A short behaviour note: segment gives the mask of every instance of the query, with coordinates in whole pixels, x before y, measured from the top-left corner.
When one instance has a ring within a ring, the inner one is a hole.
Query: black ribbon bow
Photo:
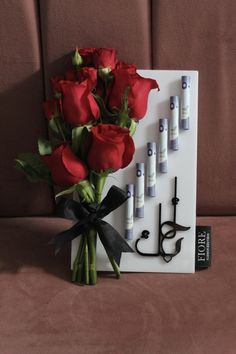
[[[103,218],[123,204],[127,199],[126,193],[118,187],[113,185],[109,190],[106,196],[100,204],[96,203],[87,204],[74,201],[74,200],[62,198],[57,206],[57,215],[69,219],[76,220],[77,223],[67,230],[62,232],[54,237],[50,242],[50,244],[55,244],[56,247],[55,252],[57,254],[63,246],[66,243],[87,232],[93,227],[97,230],[100,239],[108,255],[114,258],[119,267],[122,252],[134,252],[117,230],[116,230],[108,223],[103,220]]]

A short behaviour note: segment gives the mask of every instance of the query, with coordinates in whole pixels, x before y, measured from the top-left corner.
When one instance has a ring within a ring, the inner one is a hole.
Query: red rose
[[[120,108],[122,103],[122,99],[126,88],[128,87],[130,88],[129,93],[128,100],[130,112],[129,116],[138,120],[142,119],[146,115],[148,95],[151,89],[160,88],[155,80],[141,77],[139,74],[137,74],[132,65],[127,65],[127,67],[120,68],[113,71],[114,79],[113,85],[109,99],[109,105],[112,110],[115,107]]]
[[[103,171],[109,169],[117,170],[125,167],[131,162],[135,149],[133,140],[129,133],[128,129],[119,127],[120,126],[105,124],[100,124],[91,128],[91,144],[88,153],[88,157],[87,159],[89,167],[93,170],[97,172]]]
[[[51,77],[51,79],[50,79],[54,93],[56,93],[61,92],[60,81],[62,81],[64,79],[63,76],[54,76],[56,77]]]
[[[48,120],[51,120],[57,113],[57,105],[56,100],[49,100],[44,102],[43,103],[43,107],[45,115]]]
[[[71,68],[67,70],[65,74],[65,79],[69,81],[78,81],[77,69],[75,68]]]
[[[68,145],[63,144],[53,149],[52,155],[46,155],[41,157],[47,165],[50,170],[52,177],[54,183],[59,186],[70,186],[80,182],[86,178],[88,174],[87,168],[83,162],[76,157]]]
[[[90,84],[88,80],[84,80],[82,83],[70,81],[60,81],[60,85],[63,96],[62,99],[62,103],[64,119],[66,121],[72,125],[76,125],[85,124],[89,123],[92,119],[98,119],[100,114],[99,108],[90,90]]]
[[[89,66],[93,65],[93,54],[95,50],[95,48],[79,48],[78,50],[80,55],[82,56],[83,61],[83,65],[85,66]]]
[[[97,70],[91,67],[84,67],[78,70],[78,78],[80,82],[84,81],[84,80],[88,79],[91,89],[93,89],[97,84]]]
[[[97,84],[97,70],[92,67],[82,67],[80,68],[72,68],[67,70],[65,74],[65,76],[66,80],[73,81],[78,81],[79,83],[87,79],[89,80],[89,85],[90,83],[91,91]]]
[[[116,50],[112,48],[99,48],[95,50],[93,54],[93,60],[95,68],[100,69],[104,68],[108,68],[111,70],[115,69],[116,64],[117,60],[116,55]]]
[[[135,74],[137,69],[135,65],[133,64],[128,64],[124,62],[119,61],[118,63],[117,61],[116,68],[117,69],[123,69],[128,70],[126,71],[130,74]]]

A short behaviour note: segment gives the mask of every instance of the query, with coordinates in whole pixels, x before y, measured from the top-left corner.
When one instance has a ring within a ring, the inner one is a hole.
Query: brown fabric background
[[[213,247],[213,260],[211,269],[190,274],[123,273],[120,280],[116,280],[112,273],[100,273],[97,286],[77,286],[71,283],[69,267],[70,253],[69,247],[53,257],[53,248],[48,247],[47,241],[54,235],[72,224],[64,219],[41,218],[17,218],[0,220],[1,239],[2,243],[0,250],[0,305],[0,354],[7,354],[218,354],[235,354],[236,342],[235,334],[236,322],[235,310],[236,306],[236,285],[235,281],[236,253],[235,233],[236,217],[198,218],[197,223],[203,225],[212,225],[214,238]]]
[[[45,184],[30,184],[23,175],[14,168],[14,160],[19,152],[28,152],[37,150],[37,137],[45,135],[45,122],[41,112],[41,104],[43,97],[42,72],[41,71],[39,37],[37,21],[37,9],[36,2],[31,0],[19,1],[10,0],[12,1],[1,1],[0,16],[0,123],[0,130],[1,134],[0,145],[1,156],[0,161],[0,215],[29,215],[46,214],[52,211],[52,198],[51,193]]]
[[[199,70],[200,85],[199,90],[199,122],[198,145],[198,179],[197,212],[201,215],[236,215],[236,130],[235,109],[234,105],[236,89],[236,23],[235,19],[236,9],[236,2],[232,0],[180,0],[153,0],[152,5],[152,38],[153,68],[164,69],[192,69]]]

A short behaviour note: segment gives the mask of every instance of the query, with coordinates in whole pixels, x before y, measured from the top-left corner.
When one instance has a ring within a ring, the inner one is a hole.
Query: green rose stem
[[[90,259],[89,269],[90,277],[90,284],[94,286],[97,282],[97,278],[96,259],[96,251],[97,235],[96,231],[93,227],[89,232],[88,237],[88,244]],[[101,174],[96,176],[95,189],[95,202],[100,203],[101,201],[102,195],[102,191],[104,187],[106,179],[106,176]]]
[[[92,284],[96,284],[97,280],[96,261],[96,229],[91,229],[88,233],[81,236],[79,245],[76,257],[73,264],[72,281],[76,281],[80,283],[84,280],[85,285]],[[85,199],[88,204],[92,201],[88,195]]]
[[[104,187],[107,175],[102,175],[102,174],[98,176],[96,185],[95,194],[95,201],[100,204],[102,196],[102,191]],[[107,255],[109,259],[113,269],[116,275],[117,279],[121,278],[120,277],[120,273],[119,268],[113,257],[111,256],[107,253]]]
[[[119,279],[120,277],[120,271],[118,266],[116,262],[115,263],[115,259],[107,254],[113,269],[116,275],[116,278]]]
[[[72,281],[76,281],[80,283],[85,282],[85,284],[90,284],[90,268],[94,270],[92,278],[93,283],[97,284],[96,283],[96,247],[93,246],[93,241],[90,240],[90,231],[89,233],[81,235],[78,249],[76,257],[73,264],[72,277]],[[87,181],[82,181],[80,184],[80,188],[76,191],[79,193],[80,199],[88,203],[94,202],[94,191],[91,186],[89,182],[85,183]],[[90,267],[89,262],[90,259],[95,259],[95,265]],[[92,258],[90,254],[91,250],[95,249],[95,251],[92,251]],[[95,252],[95,256],[94,253]]]
[[[121,112],[119,115],[118,122],[119,122],[119,126],[123,128],[125,128],[129,119],[129,118],[126,113]]]
[[[97,282],[96,254],[96,250],[97,234],[96,229],[91,228],[87,235],[82,235],[75,260],[73,264],[72,281],[76,281],[81,283],[84,278],[84,284],[89,285],[87,284],[95,285]],[[106,173],[102,173],[96,176],[95,187],[95,202],[100,204],[102,197],[102,193],[105,183],[107,175]],[[120,273],[119,268],[113,257],[107,254],[113,269],[115,273],[117,278],[120,278]],[[87,197],[85,202],[91,202]]]
[[[96,260],[96,230],[93,228],[89,230],[88,237],[88,247],[90,258],[89,270],[90,278],[90,283],[91,285],[95,285],[97,283],[97,279]]]
[[[81,241],[82,246],[81,250],[81,254],[80,254],[78,266],[77,279],[76,279],[78,283],[81,283],[83,279],[84,260],[85,244],[85,238],[83,234]]]
[[[82,272],[84,256],[85,242],[84,235],[81,237],[76,257],[73,264],[72,281],[76,281],[80,282],[82,278]]]
[[[107,174],[99,174],[98,176],[97,174],[97,179],[95,185],[95,202],[97,203],[101,203],[102,196],[102,192],[106,181]]]
[[[75,282],[77,277],[77,274],[79,270],[79,263],[81,256],[81,254],[83,246],[83,239],[81,239],[79,245],[78,251],[75,259],[73,264],[72,281]]]
[[[131,88],[127,87],[124,92],[124,94],[122,100],[122,105],[120,110],[118,114],[118,125],[123,128],[127,126],[127,122],[128,123],[130,119],[129,118],[128,98],[128,97],[130,89]]]
[[[89,274],[89,259],[88,244],[87,235],[85,235],[85,242],[84,259],[84,274],[85,284],[88,285],[89,285],[90,281]]]

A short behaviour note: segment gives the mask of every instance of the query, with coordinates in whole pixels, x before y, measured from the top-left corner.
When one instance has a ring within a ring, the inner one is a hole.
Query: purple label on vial
[[[178,150],[179,148],[179,97],[177,96],[171,96],[170,99],[170,124],[169,131],[170,149],[173,150]]]
[[[159,142],[158,157],[159,169],[161,173],[167,173],[167,169],[168,151],[168,119],[166,118],[162,118],[160,119],[159,120]]]
[[[146,181],[147,191],[147,195],[150,197],[155,197],[156,195],[156,143],[154,142],[148,142],[147,145],[147,176]]]
[[[136,176],[135,195],[135,215],[138,217],[144,217],[144,173],[145,169],[144,167],[144,163],[136,163]]]
[[[125,237],[127,240],[131,240],[133,237],[133,220],[134,202],[134,185],[132,184],[127,184],[126,187],[126,191],[127,197],[126,206],[125,225]]]

